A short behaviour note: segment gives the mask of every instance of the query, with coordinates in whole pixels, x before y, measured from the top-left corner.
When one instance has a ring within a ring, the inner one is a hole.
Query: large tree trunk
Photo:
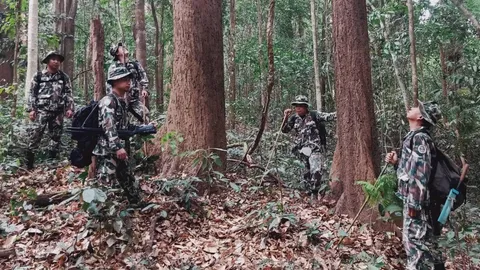
[[[27,70],[25,82],[25,99],[28,100],[30,89],[31,84],[30,83],[35,74],[37,70],[38,62],[38,0],[29,0],[28,26],[27,35],[27,60]]]
[[[13,101],[11,113],[11,118],[15,118],[16,114],[17,104],[17,99],[18,93],[17,93],[19,77],[18,79],[18,57],[20,37],[21,33],[20,32],[21,20],[20,16],[21,12],[22,0],[18,0],[17,4],[15,8],[15,23],[16,21],[15,30],[15,45],[14,49],[13,70]]]
[[[408,11],[409,17],[409,27],[410,49],[411,64],[412,74],[412,87],[414,99],[414,106],[418,106],[418,82],[417,71],[416,50],[416,46],[414,26],[414,11],[413,0],[407,0]]]
[[[268,112],[271,95],[274,85],[274,74],[275,70],[274,65],[273,39],[274,26],[275,0],[270,0],[269,6],[267,26],[267,41],[268,63],[268,74],[267,85],[265,93],[265,101],[263,105],[262,115],[259,130],[257,134],[256,138],[253,144],[247,153],[251,155],[255,151],[259,144],[265,128],[268,116]]]
[[[226,149],[225,114],[225,101],[223,51],[222,16],[222,0],[174,0],[174,52],[173,73],[173,84],[167,116],[167,122],[160,133],[167,132],[176,132],[182,135],[185,140],[177,147],[180,152],[189,150],[221,148]],[[181,164],[177,162],[167,162],[170,157],[168,152],[162,156],[163,165],[162,172],[166,175],[172,174]],[[224,167],[226,158],[225,153],[218,152]],[[194,173],[190,170],[185,171],[189,173]]]
[[[90,28],[90,50],[92,58],[92,69],[94,80],[94,99],[98,101],[105,95],[105,85],[104,62],[104,52],[105,48],[104,39],[104,30],[99,16],[95,16],[91,21]]]
[[[67,74],[72,77],[74,76],[74,70],[75,62],[74,64],[75,57],[74,59],[75,27],[75,19],[77,11],[78,1],[76,0],[67,0],[64,5],[66,17],[65,18],[64,26],[63,49],[63,53],[65,60],[63,63],[63,71]]]
[[[152,16],[154,20],[155,30],[155,52],[157,60],[155,63],[155,71],[156,105],[158,112],[163,112],[164,110],[163,106],[164,102],[164,88],[163,83],[164,61],[164,53],[163,30],[163,24],[164,18],[165,4],[161,2],[160,23],[157,17],[155,5],[153,0],[150,3],[152,11]]]
[[[477,34],[477,35],[480,39],[480,24],[479,22],[473,14],[473,13],[468,10],[464,5],[462,0],[451,0],[454,5],[458,8],[463,15],[465,17],[470,21],[476,30]]]
[[[63,40],[64,36],[64,27],[65,17],[66,17],[64,13],[65,9],[64,7],[65,5],[65,0],[54,0],[53,6],[54,10],[54,29],[56,34],[59,41],[59,43],[58,52],[63,53],[64,49],[63,48],[64,44]]]
[[[230,24],[229,47],[229,58],[228,62],[229,76],[229,125],[230,129],[235,130],[235,123],[236,119],[235,114],[235,108],[234,104],[236,99],[236,77],[235,54],[235,37],[236,25],[235,4],[235,0],[230,0]]]
[[[318,56],[318,35],[316,15],[315,2],[315,0],[311,0],[311,15],[312,31],[313,47],[314,69],[315,86],[316,106],[317,110],[319,111],[323,111],[322,93],[321,89],[320,74]]]
[[[145,0],[136,0],[135,9],[135,33],[136,57],[145,70],[149,69],[147,68],[146,45],[146,38],[145,15]],[[146,107],[148,107],[149,102],[147,97],[144,102]]]
[[[341,184],[332,190],[340,196],[336,206],[336,213],[347,214],[351,217],[355,216],[365,198],[360,186],[355,183],[359,180],[374,180],[378,169],[378,163],[374,157],[378,155],[377,148],[373,94],[371,80],[371,67],[369,51],[369,40],[367,26],[366,0],[353,1],[347,0],[333,0],[333,27],[335,47],[335,85],[336,93],[335,97],[337,108],[337,132],[338,140],[334,157],[332,169],[334,178],[339,179]],[[369,219],[368,210],[360,216],[360,220],[365,221]]]

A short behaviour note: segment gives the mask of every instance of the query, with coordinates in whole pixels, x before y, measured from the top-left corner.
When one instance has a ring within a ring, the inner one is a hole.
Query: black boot
[[[28,151],[25,153],[26,163],[27,169],[29,170],[33,169],[34,163],[34,153],[32,151]]]
[[[434,270],[446,270],[444,263],[435,263],[434,266]]]
[[[56,159],[57,155],[57,151],[55,151],[49,150],[48,153],[48,157],[51,159]]]

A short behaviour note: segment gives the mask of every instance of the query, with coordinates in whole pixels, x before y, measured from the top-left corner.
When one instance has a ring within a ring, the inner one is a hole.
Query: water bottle
[[[454,203],[456,197],[459,193],[460,192],[455,189],[451,189],[446,201],[444,205],[440,215],[438,219],[438,222],[444,225],[445,225]]]

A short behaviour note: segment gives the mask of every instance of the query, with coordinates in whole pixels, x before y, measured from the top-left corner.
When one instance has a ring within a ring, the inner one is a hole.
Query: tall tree
[[[0,38],[2,45],[2,50],[0,54],[0,87],[9,84],[13,83],[14,72],[13,69],[14,67],[10,64],[13,60],[14,56],[14,44],[11,44],[10,39],[7,34],[0,31]],[[1,0],[0,3],[0,25],[4,24],[6,20],[2,15],[6,13],[8,10],[5,5]],[[0,97],[4,97],[3,92]]]
[[[156,102],[156,106],[158,111],[163,112],[164,98],[163,73],[164,73],[164,45],[163,36],[164,26],[163,24],[164,20],[165,4],[161,0],[160,22],[157,17],[156,9],[154,0],[151,0],[150,3],[152,12],[152,16],[154,20],[155,30],[155,53],[157,61],[155,61],[155,74]]]
[[[29,0],[28,24],[27,37],[27,68],[25,88],[25,99],[28,99],[30,88],[30,82],[37,70],[38,60],[38,0]]]
[[[337,133],[338,139],[333,162],[332,171],[333,177],[340,180],[339,185],[335,187],[333,191],[339,198],[336,208],[336,213],[346,213],[352,218],[359,209],[364,196],[361,188],[354,183],[358,180],[372,180],[376,175],[378,164],[375,159],[377,153],[376,132],[373,95],[371,79],[371,67],[369,51],[369,41],[367,23],[366,1],[333,0],[333,29],[335,48],[334,62],[335,66],[335,85],[336,93],[335,97],[337,108]],[[359,218],[366,221],[367,217],[364,215]]]
[[[18,58],[20,38],[21,33],[20,32],[21,20],[20,16],[21,14],[22,0],[18,0],[17,4],[15,8],[15,44],[14,48],[13,71],[13,103],[11,112],[11,116],[13,119],[16,115],[17,104],[17,100],[18,92],[17,94],[19,77],[18,74]]]
[[[263,40],[264,30],[263,21],[262,16],[263,18],[262,6],[263,0],[256,0],[257,8],[257,16],[258,38],[258,56],[259,72],[260,82],[259,89],[263,89],[264,73],[264,57],[262,47],[263,49]],[[259,102],[260,111],[264,103],[264,98],[263,91],[259,91],[260,95]]]
[[[318,37],[317,22],[316,15],[315,0],[310,0],[311,8],[311,17],[312,31],[313,47],[314,69],[315,94],[316,98],[316,107],[318,111],[322,111],[323,109],[322,93],[321,89],[320,74],[318,54]]]
[[[478,20],[476,18],[471,11],[466,8],[462,0],[451,0],[454,5],[459,9],[463,16],[467,18],[471,23],[474,27],[477,33],[477,35],[480,39],[480,24]]]
[[[222,0],[174,0],[174,46],[173,83],[167,116],[167,122],[162,131],[169,132],[178,132],[184,137],[184,141],[179,145],[179,151],[201,149],[226,148],[225,115],[225,101],[223,51],[222,20]],[[165,153],[162,157],[164,166],[162,171],[167,174],[174,171],[179,164],[174,162],[165,162],[169,155]],[[225,154],[221,151],[219,155],[225,165]]]
[[[235,54],[235,43],[236,21],[235,4],[235,0],[230,0],[230,24],[229,47],[229,59],[228,63],[229,77],[229,123],[230,129],[235,129],[235,123],[236,119],[235,114],[235,108],[234,104],[236,99],[236,77]]]
[[[65,20],[63,26],[64,27],[63,31],[64,35],[62,45],[63,43],[63,55],[65,56],[65,60],[63,63],[63,71],[73,78],[74,74],[74,69],[75,65],[74,60],[75,28],[75,20],[77,12],[78,0],[66,0],[64,4],[64,8]]]
[[[417,72],[416,49],[415,30],[414,24],[415,20],[414,13],[414,7],[413,0],[407,0],[408,13],[409,21],[409,27],[410,49],[411,66],[412,78],[412,86],[414,101],[415,106],[418,106],[418,81]]]
[[[135,5],[135,45],[136,45],[135,49],[137,59],[144,68],[147,69],[146,44],[146,37],[145,14],[145,0],[136,0]],[[148,97],[144,102],[148,108]]]
[[[94,99],[98,101],[105,95],[105,85],[104,62],[104,52],[105,48],[104,35],[104,31],[102,23],[98,15],[91,20],[90,27],[90,44],[89,51],[91,52],[92,62],[92,70],[94,78]]]

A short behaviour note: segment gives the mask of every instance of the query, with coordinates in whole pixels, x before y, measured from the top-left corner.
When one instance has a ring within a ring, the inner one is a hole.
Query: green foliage
[[[387,212],[391,214],[395,214],[397,215],[401,214],[402,209],[401,206],[401,201],[397,198],[395,194],[397,187],[397,180],[395,174],[384,174],[372,184],[372,183],[364,181],[357,181],[357,184],[361,186],[364,192],[369,198],[368,204],[373,207],[378,205],[380,212],[382,216]]]

